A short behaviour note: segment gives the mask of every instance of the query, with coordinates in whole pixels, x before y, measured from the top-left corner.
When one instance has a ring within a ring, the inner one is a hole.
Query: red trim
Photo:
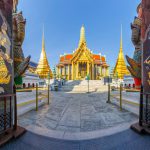
[[[141,79],[137,78],[134,78],[135,86],[136,89],[140,89],[141,85]]]

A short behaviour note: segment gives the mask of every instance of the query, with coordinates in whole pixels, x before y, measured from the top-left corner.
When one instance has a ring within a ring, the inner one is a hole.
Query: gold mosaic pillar
[[[92,80],[94,80],[94,64],[92,62]]]
[[[78,79],[78,61],[76,64],[76,79]]]
[[[87,62],[87,74],[88,76],[90,72],[89,71],[89,62]]]
[[[72,80],[74,80],[74,64],[72,62]]]

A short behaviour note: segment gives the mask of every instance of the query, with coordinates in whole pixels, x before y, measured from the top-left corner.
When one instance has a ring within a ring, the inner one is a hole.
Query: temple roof
[[[29,62],[29,67],[36,68],[37,68],[38,64],[32,61]]]
[[[92,56],[94,60],[94,62],[98,64],[101,64],[104,63],[102,64],[106,63],[106,59],[105,56],[102,56],[98,54],[93,54]],[[71,64],[71,60],[73,56],[73,54],[67,54],[65,55],[60,57],[60,63],[63,64],[67,64],[67,63]]]

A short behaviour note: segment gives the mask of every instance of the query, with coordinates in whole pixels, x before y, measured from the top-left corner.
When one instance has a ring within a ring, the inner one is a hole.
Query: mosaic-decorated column
[[[72,80],[74,80],[74,65],[72,61]]]
[[[142,1],[143,13],[142,27],[142,31],[143,47],[143,52],[142,56],[143,54],[142,65],[143,65],[142,70],[142,82],[145,94],[146,93],[150,93],[150,1],[148,0],[144,0]]]

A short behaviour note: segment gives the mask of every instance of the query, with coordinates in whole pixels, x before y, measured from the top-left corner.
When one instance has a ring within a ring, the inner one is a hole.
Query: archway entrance
[[[79,76],[82,80],[83,79],[86,77],[87,73],[87,62],[79,62]]]

